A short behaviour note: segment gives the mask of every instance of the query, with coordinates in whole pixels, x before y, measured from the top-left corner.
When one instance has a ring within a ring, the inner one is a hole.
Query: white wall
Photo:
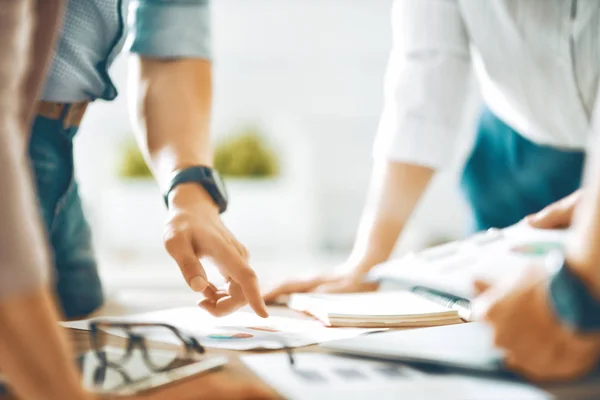
[[[217,137],[237,125],[257,121],[267,127],[286,127],[269,132],[286,151],[292,151],[299,140],[311,150],[306,172],[316,207],[313,216],[317,246],[332,249],[346,249],[351,245],[364,201],[371,164],[371,147],[382,103],[382,79],[390,44],[389,0],[213,0],[214,62],[215,82],[214,133]],[[98,209],[99,194],[113,182],[116,143],[130,131],[126,109],[126,62],[120,57],[112,70],[112,75],[122,93],[117,101],[109,104],[100,102],[91,108],[85,120],[77,146],[78,173],[82,190],[92,212]],[[449,171],[440,177],[425,200],[415,221],[415,234],[406,238],[406,243],[418,245],[427,238],[456,236],[463,230],[464,212],[455,189],[455,171]],[[302,160],[295,160],[294,171],[302,171]],[[459,147],[464,149],[469,141],[465,138]]]

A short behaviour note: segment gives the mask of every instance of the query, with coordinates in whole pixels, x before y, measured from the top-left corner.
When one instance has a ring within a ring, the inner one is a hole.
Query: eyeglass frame
[[[148,366],[155,372],[160,372],[170,369],[170,364],[161,368],[154,364],[149,356],[145,336],[130,331],[135,328],[153,328],[160,327],[168,329],[179,339],[185,350],[185,356],[191,358],[195,354],[204,354],[206,350],[195,337],[184,333],[177,328],[169,324],[163,323],[139,322],[120,322],[103,319],[96,319],[89,322],[91,347],[99,361],[105,366],[119,367],[127,361],[137,346],[142,352],[144,360]],[[103,349],[104,346],[100,346],[98,336],[101,331],[110,335],[108,331],[100,328],[99,325],[104,325],[106,329],[117,328],[123,329],[127,334],[126,354],[117,362],[112,362],[107,359]],[[284,338],[280,337],[268,338],[277,342],[282,346],[279,350],[285,350],[290,366],[294,368],[296,363],[293,353],[293,348],[288,345]]]
[[[133,332],[134,328],[164,328],[169,330],[179,339],[183,349],[185,351],[184,358],[192,358],[197,354],[204,354],[207,350],[192,336],[188,335],[171,325],[163,323],[137,322],[120,322],[105,320],[94,320],[89,322],[90,334],[90,341],[91,347],[99,361],[104,365],[111,366],[121,366],[130,358],[136,348],[141,350],[144,360],[149,368],[155,372],[161,372],[169,369],[171,364],[164,366],[158,366],[151,360],[146,342],[146,336]],[[110,329],[122,329],[127,335],[127,343],[125,347],[125,353],[119,361],[111,361],[107,359],[99,340],[99,335],[101,331],[110,335]]]

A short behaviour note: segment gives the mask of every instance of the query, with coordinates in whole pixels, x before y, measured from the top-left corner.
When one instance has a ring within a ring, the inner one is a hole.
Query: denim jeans
[[[502,228],[512,225],[528,215],[537,211],[577,190],[580,186],[585,155],[583,151],[567,151],[536,144],[523,137],[486,108],[481,112],[476,140],[463,172],[461,186],[468,202],[472,208],[475,226],[475,230],[483,230],[492,227]]]
[[[29,147],[29,152],[35,177],[40,208],[51,246],[55,270],[54,279],[58,299],[66,318],[73,318],[87,315],[102,305],[103,295],[93,248],[90,227],[84,215],[76,181],[74,177],[73,139],[77,131],[76,127],[64,128],[62,120],[54,120],[38,116],[34,121]]]

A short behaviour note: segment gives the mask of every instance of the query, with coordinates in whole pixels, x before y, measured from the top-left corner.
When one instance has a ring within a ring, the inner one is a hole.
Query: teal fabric
[[[546,146],[539,145],[523,137],[486,108],[481,112],[476,140],[472,151],[465,165],[462,177],[461,186],[472,211],[475,230],[483,230],[492,227],[502,228],[512,225],[528,215],[534,213],[580,188],[585,154],[581,151],[566,151]]]
[[[61,307],[66,317],[71,318],[87,315],[101,306],[103,302],[103,294],[92,243],[91,231],[84,214],[74,175],[73,148],[73,140],[78,128],[63,128],[62,120],[53,120],[37,116],[33,127],[29,148],[29,152],[32,163],[40,208],[52,249],[56,290]]]

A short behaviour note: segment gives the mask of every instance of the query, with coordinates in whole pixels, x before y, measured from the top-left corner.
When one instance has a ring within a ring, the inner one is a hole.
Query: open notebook
[[[312,293],[291,295],[287,305],[291,308],[312,315],[328,326],[339,327],[381,328],[400,327],[420,327],[452,324],[462,322],[457,310],[436,303],[410,291],[394,291],[392,292],[358,293],[348,294],[326,294]]]
[[[494,282],[517,272],[527,264],[533,262],[543,262],[544,257],[551,251],[562,248],[568,231],[560,230],[538,230],[521,223],[502,230],[494,229],[474,235],[464,240],[449,243],[407,255],[399,259],[386,262],[376,267],[370,274],[369,279],[379,281],[384,287],[398,289],[410,290],[414,293],[427,298],[445,307],[457,310],[463,319],[470,320],[470,302],[475,297],[474,282],[478,280]]]

